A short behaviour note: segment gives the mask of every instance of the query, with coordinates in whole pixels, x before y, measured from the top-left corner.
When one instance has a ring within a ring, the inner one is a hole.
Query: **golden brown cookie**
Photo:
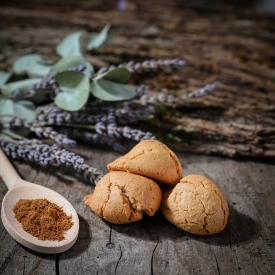
[[[227,202],[219,188],[209,179],[205,176],[192,174],[185,177],[173,188],[168,189],[163,192],[163,197],[160,209],[163,214],[171,223],[184,230],[191,233],[201,235],[209,235],[217,233],[221,231],[226,227],[229,211]]]
[[[136,174],[142,175],[153,179],[157,181],[169,184],[177,184],[182,177],[182,167],[180,162],[175,153],[170,150],[167,146],[160,142],[155,140],[145,140],[138,143],[130,152],[107,165],[108,169],[111,171],[125,171]]]
[[[108,221],[115,224],[121,224],[133,222],[142,219],[143,212],[150,216],[153,216],[160,206],[162,196],[161,189],[155,181],[142,176],[120,171],[115,171],[107,174],[98,182],[93,193],[84,197],[84,203],[91,208],[94,213]]]

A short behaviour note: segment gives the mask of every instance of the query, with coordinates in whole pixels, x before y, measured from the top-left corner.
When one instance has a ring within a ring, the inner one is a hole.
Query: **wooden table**
[[[175,132],[178,140],[183,140],[179,146],[181,150],[206,154],[216,153],[232,157],[237,156],[275,157],[275,76],[274,72],[275,64],[274,46],[275,42],[274,27],[275,15],[253,9],[253,1],[245,1],[247,6],[235,6],[230,3],[239,1],[216,1],[210,5],[208,1],[188,0],[149,0],[145,1],[129,0],[128,9],[124,12],[116,10],[116,0],[75,0],[65,1],[45,0],[1,0],[0,17],[0,70],[10,71],[14,61],[26,54],[34,53],[42,55],[45,60],[57,61],[59,58],[55,52],[55,47],[66,35],[81,31],[83,35],[83,42],[91,32],[98,32],[108,23],[112,24],[110,32],[116,35],[112,41],[95,52],[85,52],[85,56],[97,70],[101,67],[130,61],[139,62],[149,59],[183,58],[188,63],[179,70],[167,70],[152,74],[132,77],[131,83],[137,86],[143,83],[153,92],[162,92],[177,95],[192,91],[219,80],[219,87],[213,94],[201,99],[179,100],[175,105],[179,108],[171,115],[169,130]],[[198,133],[192,147],[184,141],[194,139],[192,132]],[[164,117],[159,124],[165,133],[167,124]],[[182,136],[182,130],[191,132],[191,136]]]
[[[76,244],[67,252],[57,255],[45,255],[31,251],[15,242],[0,223],[0,274],[117,274],[252,274],[275,274],[275,187],[274,183],[275,171],[273,163],[248,159],[234,160],[222,157],[177,153],[184,168],[184,174],[196,173],[205,175],[217,183],[223,192],[229,204],[230,212],[228,224],[225,230],[219,234],[211,236],[197,236],[189,234],[177,228],[168,222],[159,212],[153,217],[144,216],[143,220],[135,223],[123,225],[113,225],[96,216],[82,201],[84,196],[92,192],[94,187],[87,183],[56,169],[43,169],[38,166],[15,162],[18,172],[27,180],[53,189],[61,194],[69,200],[75,208],[80,218],[80,233]],[[89,149],[79,146],[76,151],[85,156],[88,164],[100,168],[107,173],[106,165],[116,158],[118,154],[103,150]],[[0,201],[7,190],[1,180],[0,187]]]
[[[229,156],[241,155],[275,157],[274,68],[274,15],[255,12],[252,8],[234,7],[228,1],[214,2],[193,1],[167,0],[129,1],[129,10],[123,14],[116,11],[116,2],[109,0],[58,1],[52,0],[2,0],[0,11],[0,70],[10,70],[14,61],[23,55],[31,53],[41,54],[46,59],[56,60],[55,47],[67,34],[83,30],[85,36],[89,32],[99,31],[106,23],[111,23],[116,36],[111,44],[86,57],[97,67],[131,60],[140,61],[153,58],[181,57],[187,60],[188,66],[173,75],[159,74],[156,78],[136,79],[134,84],[146,83],[151,90],[184,92],[192,90],[217,80],[221,82],[218,92],[205,99],[183,102],[182,122],[202,134],[202,140],[197,144],[181,148],[194,152],[217,153]],[[24,179],[52,188],[68,199],[76,209],[80,219],[80,235],[75,245],[68,251],[59,255],[44,255],[28,250],[14,241],[0,223],[0,274],[62,274],[66,275],[77,274],[198,274],[250,274],[275,274],[275,169],[272,161],[253,158],[236,159],[177,152],[186,174],[196,173],[205,175],[218,184],[231,207],[227,228],[219,234],[207,237],[191,235],[173,226],[159,212],[153,217],[145,216],[142,221],[125,225],[113,225],[103,221],[82,203],[83,197],[93,191],[93,186],[59,169],[45,168],[29,163],[14,162],[15,166]],[[102,150],[80,144],[75,151],[84,156],[88,164],[106,173],[106,165],[120,155],[103,148]],[[7,190],[2,181],[0,181],[0,203]]]

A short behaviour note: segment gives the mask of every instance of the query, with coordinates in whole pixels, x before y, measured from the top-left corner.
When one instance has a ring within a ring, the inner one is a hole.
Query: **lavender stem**
[[[25,139],[16,143],[10,142],[4,139],[0,138],[0,145],[7,156],[8,156],[14,159],[22,159],[26,161],[36,162],[37,163],[44,166],[51,165],[59,167],[72,168],[79,174],[83,176],[87,180],[94,184],[96,184],[103,175],[100,171],[99,173],[95,167],[91,167],[84,163],[84,159],[80,156],[72,152],[59,148],[56,144],[52,145],[44,144],[39,140],[33,139]]]

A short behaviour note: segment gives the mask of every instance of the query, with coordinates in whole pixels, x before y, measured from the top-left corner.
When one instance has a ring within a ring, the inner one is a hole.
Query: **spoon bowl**
[[[2,221],[4,226],[10,235],[19,243],[37,252],[51,254],[60,253],[67,250],[76,242],[79,231],[79,221],[77,213],[71,204],[62,196],[56,192],[48,188],[22,180],[18,175],[0,148],[0,174],[9,189],[2,202],[1,215]],[[62,208],[65,213],[69,216],[72,216],[73,225],[64,235],[65,239],[61,241],[42,241],[23,230],[22,226],[15,217],[13,210],[14,205],[21,199],[28,199],[32,200],[37,199],[44,199],[44,198],[57,205]]]

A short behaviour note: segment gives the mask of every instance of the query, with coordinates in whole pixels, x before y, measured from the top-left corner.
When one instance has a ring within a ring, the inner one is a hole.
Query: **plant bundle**
[[[180,58],[156,60],[146,60],[142,62],[136,62],[132,61],[104,68],[100,68],[96,71],[91,63],[86,60],[81,42],[81,33],[77,32],[69,35],[57,45],[56,50],[61,59],[55,63],[45,59],[39,54],[30,54],[22,57],[13,64],[12,72],[0,72],[0,145],[8,156],[15,158],[36,162],[44,166],[49,165],[71,167],[91,182],[96,183],[103,175],[95,169],[85,164],[83,158],[70,151],[76,144],[77,139],[97,145],[106,145],[121,154],[125,149],[120,140],[129,139],[137,142],[147,139],[156,139],[155,135],[149,131],[145,131],[137,127],[140,122],[148,120],[154,117],[160,104],[164,106],[180,100],[187,100],[192,97],[203,97],[210,93],[217,87],[218,83],[214,83],[197,90],[177,96],[163,93],[151,94],[143,83],[138,88],[128,84],[132,74],[150,73],[167,68],[177,69],[185,65],[185,61]],[[110,40],[108,32],[111,25],[107,24],[100,33],[90,35],[87,40],[86,50],[91,51],[96,50]],[[50,145],[33,138],[31,132],[40,138],[53,140],[54,144]]]

